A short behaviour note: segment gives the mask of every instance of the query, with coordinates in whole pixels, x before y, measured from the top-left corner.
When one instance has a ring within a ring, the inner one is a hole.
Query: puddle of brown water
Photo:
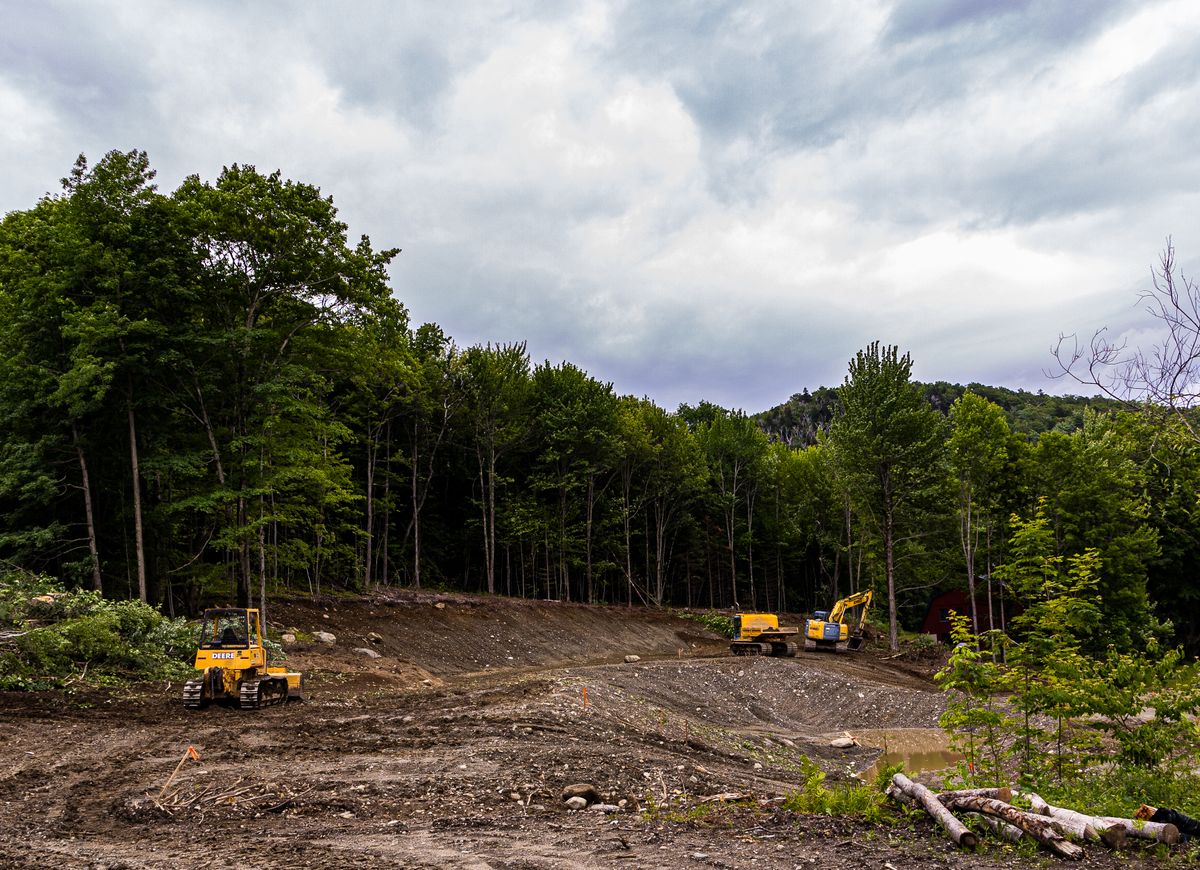
[[[929,728],[910,728],[906,729],[865,729],[851,733],[863,744],[883,749],[884,753],[868,768],[856,775],[865,782],[871,782],[880,770],[889,765],[903,763],[905,771],[910,774],[944,769],[952,766],[964,757],[950,749],[947,735],[941,729]]]

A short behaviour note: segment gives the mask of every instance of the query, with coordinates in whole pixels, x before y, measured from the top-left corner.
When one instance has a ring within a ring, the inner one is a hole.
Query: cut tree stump
[[[978,841],[978,837],[950,812],[945,805],[941,803],[933,792],[924,786],[914,782],[900,772],[893,776],[892,783],[895,789],[925,810],[946,832],[952,841],[962,848],[974,848]]]

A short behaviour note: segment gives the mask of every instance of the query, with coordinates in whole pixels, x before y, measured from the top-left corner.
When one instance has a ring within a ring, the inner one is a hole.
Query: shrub
[[[176,679],[189,675],[196,648],[195,629],[183,619],[167,619],[156,609],[137,601],[110,601],[91,590],[66,591],[56,580],[12,569],[0,575],[0,625],[13,635],[0,650],[0,689],[44,689],[85,679],[100,684],[153,679]]]
[[[679,610],[675,614],[682,618],[697,622],[713,632],[729,638],[734,637],[734,627],[732,618],[713,611],[698,612]]]

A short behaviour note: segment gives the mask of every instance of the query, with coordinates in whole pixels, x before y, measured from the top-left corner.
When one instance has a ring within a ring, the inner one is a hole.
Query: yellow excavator
[[[838,600],[830,612],[820,611],[814,612],[813,618],[806,620],[804,642],[806,650],[844,650],[855,651],[861,648],[865,642],[864,632],[868,611],[873,597],[872,590],[865,590]],[[851,625],[845,621],[846,611],[861,606],[857,621]]]
[[[798,649],[795,638],[801,630],[794,627],[780,627],[777,616],[773,614],[757,613],[739,613],[734,616],[735,635],[730,645],[731,652],[735,655],[746,655],[795,656]]]
[[[268,667],[267,652],[263,645],[259,610],[243,608],[208,609],[203,615],[199,647],[193,667],[202,672],[201,678],[187,681],[183,690],[183,704],[189,708],[202,708],[214,701],[234,701],[244,710],[285,703],[290,698],[303,700],[304,679],[302,674],[282,667]]]

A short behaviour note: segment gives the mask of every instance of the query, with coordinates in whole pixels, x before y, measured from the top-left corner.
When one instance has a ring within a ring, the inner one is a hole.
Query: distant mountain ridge
[[[972,383],[966,386],[940,381],[929,383],[917,382],[932,407],[945,415],[962,394],[969,391],[990,400],[1003,410],[1011,428],[1031,438],[1047,431],[1070,432],[1082,426],[1084,409],[1114,410],[1122,406],[1119,402],[1105,397],[1064,395],[1058,396]],[[799,447],[815,444],[818,431],[827,431],[833,419],[837,403],[837,388],[820,387],[811,393],[806,389],[793,395],[787,402],[753,416],[760,427],[771,439]]]

